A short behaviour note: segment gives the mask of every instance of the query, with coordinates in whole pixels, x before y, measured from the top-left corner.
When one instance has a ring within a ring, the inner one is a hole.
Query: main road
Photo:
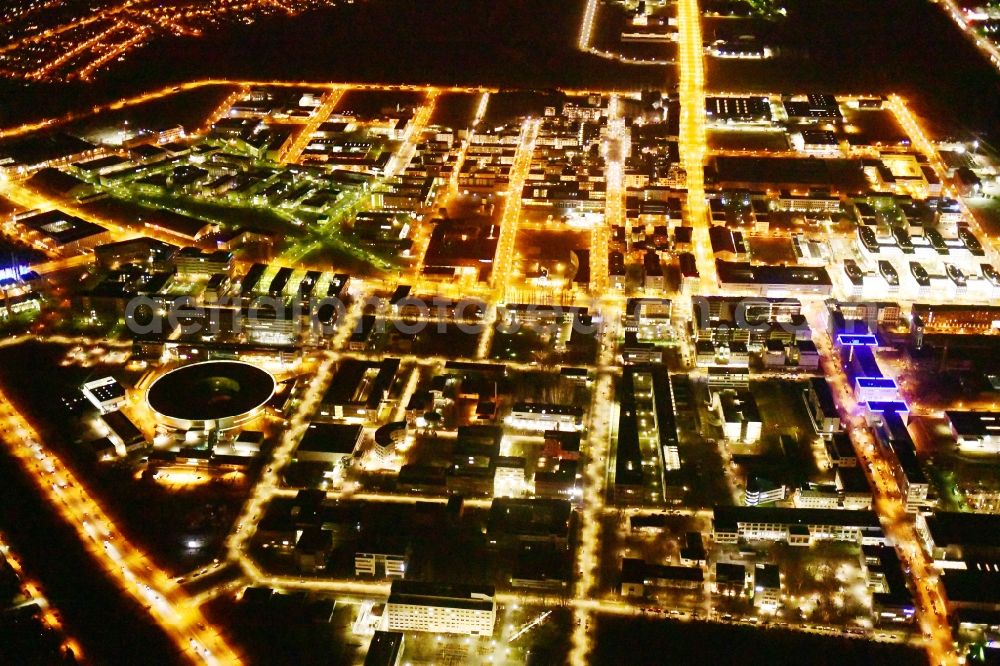
[[[210,626],[197,607],[181,589],[138,548],[123,536],[98,503],[52,450],[42,445],[39,435],[18,411],[5,393],[0,389],[0,436],[12,456],[18,461],[49,503],[77,532],[80,539],[93,559],[119,587],[145,607],[176,645],[178,652],[192,663],[221,664],[239,664],[241,660],[214,627]]]
[[[928,557],[922,548],[915,527],[913,514],[908,513],[893,471],[895,465],[875,443],[861,407],[853,398],[848,380],[841,365],[839,352],[833,345],[822,320],[823,302],[812,302],[806,308],[806,314],[820,353],[825,376],[830,383],[835,400],[859,459],[863,462],[875,495],[874,507],[880,518],[886,534],[897,549],[901,562],[905,564],[914,589],[919,623],[925,638],[925,646],[932,664],[959,664],[953,637],[945,612],[943,589]]]
[[[679,0],[677,7],[677,18],[679,34],[679,82],[678,86],[680,107],[679,149],[681,161],[686,173],[686,190],[687,224],[693,227],[693,238],[698,271],[701,277],[701,292],[706,295],[716,290],[715,265],[708,233],[708,223],[704,184],[704,163],[707,152],[705,121],[705,95],[704,52],[698,0]]]

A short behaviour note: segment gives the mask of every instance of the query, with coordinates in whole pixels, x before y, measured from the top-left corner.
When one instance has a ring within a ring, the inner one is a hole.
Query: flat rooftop
[[[53,240],[58,244],[63,245],[79,241],[106,232],[105,228],[64,212],[56,210],[52,210],[32,216],[21,221],[27,227]]]
[[[732,262],[717,260],[716,267],[720,283],[729,284],[762,286],[760,285],[824,287],[828,288],[833,285],[826,269],[821,267],[753,265],[748,262]]]
[[[926,518],[927,528],[935,544],[940,547],[945,547],[951,545],[964,545],[993,548],[1000,548],[1000,515],[958,512],[942,512],[938,511]]]
[[[352,454],[362,434],[363,426],[352,424],[330,423],[318,423],[314,422],[309,425],[304,436],[297,447],[297,451],[348,455]]]
[[[495,588],[490,585],[477,585],[479,586],[400,580],[392,581],[388,604],[399,604],[491,611],[494,607]]]
[[[882,530],[876,512],[864,510],[860,511],[829,509],[813,509],[723,506],[715,506],[713,510],[713,521],[716,531],[720,529],[736,531],[739,523],[761,523],[805,526],[816,525],[845,526]]]

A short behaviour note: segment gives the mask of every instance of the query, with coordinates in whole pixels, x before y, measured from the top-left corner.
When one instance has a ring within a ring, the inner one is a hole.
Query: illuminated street
[[[203,663],[532,664],[780,663],[812,652],[860,663],[987,664],[1000,655],[1000,334],[1000,156],[992,142],[996,9],[940,0],[897,22],[899,7],[761,0],[586,0],[566,9],[546,3],[434,3],[214,0],[204,4],[17,2],[0,15],[0,76],[8,85],[0,148],[0,441],[37,502],[51,507],[94,571],[144,610],[173,653],[135,655],[133,660]],[[76,582],[38,558],[51,540],[15,502],[1,514],[0,582],[11,618],[0,631],[44,634],[10,663],[46,663],[45,649],[86,664],[106,637],[72,618],[101,604],[64,595]],[[971,40],[968,80],[979,102],[929,62],[942,43],[908,44],[936,28],[921,12],[939,12],[952,40]],[[926,49],[926,72],[893,73],[915,48]],[[133,73],[159,57],[177,62],[169,77],[150,64],[147,92]],[[856,63],[878,50],[886,59],[861,72]]]
[[[209,628],[197,609],[164,573],[153,564],[143,553],[118,533],[113,523],[75,477],[54,453],[44,448],[34,430],[19,414],[4,394],[0,393],[4,439],[10,448],[10,453],[19,460],[25,472],[35,479],[39,489],[62,514],[63,518],[74,527],[103,572],[116,581],[123,591],[132,596],[147,609],[177,644],[177,650],[194,663],[220,664],[239,663],[239,659],[215,628]]]

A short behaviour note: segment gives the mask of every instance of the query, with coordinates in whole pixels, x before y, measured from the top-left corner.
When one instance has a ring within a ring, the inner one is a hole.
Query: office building
[[[860,511],[784,508],[742,507],[730,507],[716,506],[713,510],[713,527],[716,543],[736,543],[740,541],[782,541],[794,546],[807,546],[815,541],[826,540],[856,542],[863,544],[885,544],[886,539],[877,515],[871,511]]]
[[[457,634],[488,637],[493,635],[496,616],[495,590],[492,586],[477,586],[394,580],[391,587],[384,613],[385,630],[396,632],[421,632]]]

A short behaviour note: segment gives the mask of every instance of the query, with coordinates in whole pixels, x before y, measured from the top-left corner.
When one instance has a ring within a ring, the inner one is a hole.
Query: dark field
[[[49,117],[135,93],[193,79],[224,77],[262,81],[273,80],[457,84],[539,88],[586,87],[630,89],[671,86],[663,67],[624,66],[576,51],[583,0],[424,0],[369,0],[306,13],[297,19],[267,18],[248,26],[229,27],[200,38],[164,38],[139,51],[91,85],[26,85],[19,83],[0,83],[0,125],[8,126],[30,119]]]
[[[638,620],[629,618],[603,617],[598,622],[596,633],[597,648],[591,662],[603,666],[626,664],[633,666],[649,664],[767,664],[771,666],[798,665],[805,661],[816,666],[854,664],[906,666],[926,663],[925,653],[917,649],[858,640],[838,639],[788,631],[703,623],[684,623],[661,620]]]
[[[794,93],[810,90],[829,92],[868,93],[897,92],[908,97],[918,113],[935,122],[935,131],[948,132],[955,126],[988,134],[994,145],[1000,137],[1000,77],[935,4],[919,0],[789,0],[787,20],[775,24],[772,35],[779,52],[773,60],[743,61],[706,58],[706,89]]]

